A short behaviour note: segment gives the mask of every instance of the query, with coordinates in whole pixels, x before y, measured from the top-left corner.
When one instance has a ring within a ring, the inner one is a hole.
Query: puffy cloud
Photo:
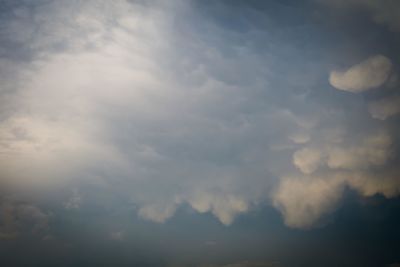
[[[293,155],[293,161],[294,165],[300,169],[303,173],[308,174],[309,174],[315,171],[322,162],[322,157],[320,151],[317,149],[307,148],[303,148],[303,149],[296,151]]]
[[[386,133],[381,132],[377,134],[366,137],[357,145],[343,147],[339,146],[332,146],[328,148],[326,164],[333,169],[347,169],[354,170],[367,168],[371,166],[382,166],[389,160],[392,155],[391,144],[392,146],[392,138]]]
[[[390,117],[396,115],[400,112],[400,96],[395,96],[393,97],[389,97],[385,98],[369,103],[368,108],[369,112],[373,118],[383,120],[385,120]]]
[[[371,169],[384,166],[388,163],[392,155],[392,139],[386,132],[379,132],[372,135],[367,135],[356,144],[346,145],[342,144],[325,144],[311,148],[305,147],[295,152],[293,156],[295,166],[299,168],[304,175],[283,177],[273,196],[274,205],[281,211],[285,222],[288,226],[299,228],[309,228],[318,223],[325,215],[330,213],[335,209],[341,198],[343,189],[347,187],[357,191],[361,195],[366,197],[381,194],[388,198],[396,196],[400,193],[400,180],[396,174],[397,170],[389,171],[387,167],[375,174]],[[329,169],[323,168],[317,171],[318,167],[329,167]]]
[[[73,192],[72,196],[64,203],[64,207],[69,210],[72,209],[79,209],[81,205],[82,201],[82,199],[81,195],[77,189],[74,189]]]
[[[364,91],[381,86],[389,77],[392,66],[391,61],[386,57],[382,55],[376,55],[365,60],[353,66],[348,69],[343,71],[339,71],[335,70],[330,73],[329,81],[332,86],[338,89],[355,93],[363,92]]]
[[[322,145],[314,147],[305,147],[294,152],[293,157],[293,163],[303,174],[310,174],[317,170],[321,166],[327,166],[332,169],[345,169],[352,170],[365,169],[376,166],[382,166],[390,159],[393,154],[392,147],[393,142],[391,136],[385,132],[379,132],[377,133],[363,137],[358,143],[352,142],[348,145],[337,143]]]
[[[292,177],[290,178],[283,178],[273,197],[274,204],[281,212],[284,218],[285,224],[291,227],[298,228],[310,228],[324,215],[333,211],[339,202],[344,186],[341,179],[330,179],[323,177]]]
[[[193,209],[201,213],[207,212],[211,211],[221,222],[226,225],[230,225],[233,221],[236,215],[247,211],[249,207],[249,203],[244,199],[240,197],[232,195],[217,194],[213,195],[206,192],[204,193],[198,193],[193,197],[188,200],[189,203]]]
[[[337,172],[314,175],[290,177],[284,177],[273,195],[273,204],[281,211],[286,225],[296,228],[307,228],[314,227],[326,215],[334,211],[341,199],[344,188],[347,187],[357,191],[362,197],[369,197],[378,194],[380,194],[388,198],[394,197],[400,195],[400,180],[398,176],[398,170],[390,170],[375,174],[363,171]]]
[[[138,215],[143,218],[149,220],[159,223],[163,223],[164,222],[168,219],[173,216],[176,210],[176,204],[164,203],[165,204],[150,203],[152,204],[147,204],[141,205],[141,206],[138,212]]]

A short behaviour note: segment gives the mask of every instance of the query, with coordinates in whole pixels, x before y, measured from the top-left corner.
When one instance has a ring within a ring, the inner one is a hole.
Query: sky
[[[275,267],[327,267],[331,266],[400,267],[400,74],[400,2],[395,0],[170,0],[0,0],[0,259],[7,266]]]

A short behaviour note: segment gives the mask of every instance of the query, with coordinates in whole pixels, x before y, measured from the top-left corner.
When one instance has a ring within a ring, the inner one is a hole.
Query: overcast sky
[[[395,0],[242,0],[169,0],[0,0],[0,258],[9,266],[94,266],[241,267],[400,266],[400,152],[400,2]]]

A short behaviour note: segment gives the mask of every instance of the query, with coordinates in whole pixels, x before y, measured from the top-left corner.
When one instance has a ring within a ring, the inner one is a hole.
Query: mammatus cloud
[[[228,34],[224,28],[210,21],[194,16],[191,5],[177,0],[164,4],[155,0],[154,5],[142,5],[138,2],[82,1],[50,1],[36,7],[13,10],[15,14],[5,25],[1,36],[21,50],[18,60],[0,58],[0,69],[8,69],[7,75],[1,74],[1,96],[8,104],[0,107],[0,182],[10,187],[76,187],[95,180],[105,188],[136,207],[138,216],[161,224],[172,217],[180,205],[186,204],[199,213],[212,213],[222,224],[231,225],[237,216],[250,210],[252,206],[271,201],[283,213],[286,224],[293,227],[310,227],[324,215],[332,211],[340,200],[343,188],[350,187],[365,195],[379,193],[389,196],[396,195],[398,186],[394,175],[388,175],[384,183],[378,183],[375,176],[363,175],[367,170],[385,166],[391,158],[392,136],[384,133],[341,142],[324,141],[324,133],[346,120],[337,102],[322,99],[331,105],[329,110],[307,95],[314,95],[281,83],[290,79],[289,71],[284,76],[274,68],[287,69],[284,59],[276,58],[276,54],[298,55],[297,46],[281,48],[283,40],[274,41],[268,30],[261,30]],[[331,72],[330,83],[337,88],[352,92],[359,92],[380,86],[387,80],[392,64],[386,56],[377,55],[346,70]],[[81,209],[83,190],[79,189],[62,206],[67,209]],[[244,41],[256,34],[269,43],[267,51]],[[193,25],[201,21],[204,30],[178,20],[181,16],[194,18]],[[45,218],[45,213],[36,212],[35,218]],[[310,59],[296,58],[301,63]],[[7,51],[14,51],[8,47],[1,47]],[[291,170],[297,174],[287,175]]]
[[[308,228],[314,226],[322,216],[333,211],[341,197],[341,193],[344,187],[340,180],[336,179],[328,179],[324,177],[307,177],[302,176],[298,177],[283,178],[274,196],[273,197],[275,206],[281,211],[286,225],[296,228]]]
[[[368,109],[370,113],[373,118],[381,120],[385,120],[390,117],[394,116],[400,113],[400,96],[394,96],[392,97],[388,97],[371,102],[368,106]]]
[[[322,166],[326,166],[332,169],[341,169],[354,170],[365,169],[371,166],[382,166],[388,161],[393,154],[392,148],[392,138],[384,131],[361,138],[358,142],[356,141],[351,144],[347,144],[327,143],[318,147],[305,147],[293,153],[293,164],[305,174],[310,174],[317,170],[318,167]]]
[[[273,197],[274,205],[281,211],[286,225],[296,228],[308,228],[313,227],[317,224],[328,214],[335,210],[342,197],[345,188],[349,188],[358,192],[362,196],[369,197],[379,193],[387,198],[397,197],[400,192],[400,181],[395,170],[381,173],[377,175],[373,175],[366,171],[349,171],[345,172],[341,171],[308,175],[302,175],[294,177],[284,177],[276,191]]]
[[[328,143],[318,146],[302,148],[293,154],[293,164],[304,174],[295,176],[283,177],[279,186],[273,196],[274,205],[282,212],[285,222],[289,226],[299,228],[309,228],[319,221],[323,216],[332,212],[340,201],[344,188],[348,187],[357,191],[363,196],[371,196],[375,194],[381,194],[387,197],[395,197],[400,191],[400,180],[391,172],[384,172],[378,175],[373,175],[368,172],[372,169],[386,165],[393,154],[392,149],[392,138],[385,131],[363,137],[358,143],[351,141],[352,145],[338,144],[335,139],[335,143]]]
[[[216,216],[223,224],[228,225],[232,223],[236,215],[245,212],[249,209],[249,202],[242,197],[231,194],[219,194],[201,193],[195,195],[189,199],[189,203],[193,209],[201,213],[210,212]]]
[[[376,55],[365,60],[349,68],[349,69],[340,71],[336,70],[330,73],[329,81],[332,86],[340,90],[349,91],[347,92],[357,93],[376,88],[382,85],[389,77],[392,66],[391,61],[386,57],[382,55]]]

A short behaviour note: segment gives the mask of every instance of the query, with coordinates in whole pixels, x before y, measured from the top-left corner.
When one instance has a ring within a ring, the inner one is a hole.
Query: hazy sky
[[[60,266],[259,267],[400,266],[400,47],[400,2],[396,0],[172,0],[0,0],[0,260],[8,266]]]

